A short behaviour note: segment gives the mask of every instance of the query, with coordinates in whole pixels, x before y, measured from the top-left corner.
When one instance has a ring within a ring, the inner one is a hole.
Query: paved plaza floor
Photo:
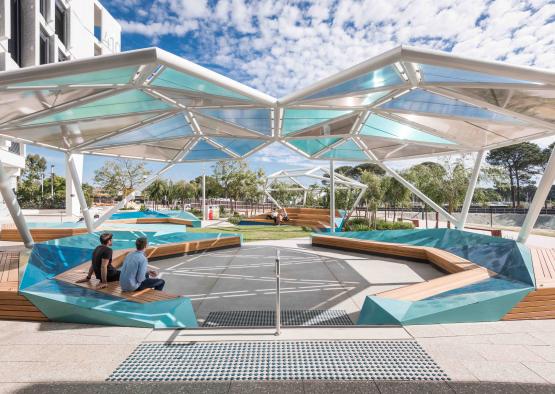
[[[275,268],[276,253],[280,251],[281,269],[281,308],[285,310],[333,309],[344,310],[355,324],[366,295],[439,277],[444,275],[428,263],[373,256],[351,252],[312,247],[307,238],[276,241],[249,242],[240,248],[233,248],[160,260],[152,262],[167,283],[165,290],[175,294],[182,294],[192,299],[198,319],[202,322],[210,312],[271,310],[275,308],[276,289]]]
[[[428,392],[555,393],[555,320],[536,320],[485,323],[424,325],[401,327],[306,327],[284,328],[281,336],[275,336],[273,328],[239,329],[154,330],[142,328],[106,327],[74,324],[0,321],[0,392],[119,392],[298,393],[393,393]],[[347,310],[354,322],[365,294],[443,275],[426,264],[362,255],[355,253],[310,247],[307,239],[249,243],[238,249],[229,249],[153,262],[167,279],[169,291],[178,291],[192,297],[196,309],[201,317],[212,311],[241,308],[273,308],[274,288],[273,270],[276,247],[282,250],[283,308],[331,308]],[[344,382],[330,381],[288,381],[152,383],[111,383],[105,381],[130,355],[138,346],[148,344],[242,343],[262,341],[412,341],[419,344],[451,380],[444,382],[390,382],[381,380]]]

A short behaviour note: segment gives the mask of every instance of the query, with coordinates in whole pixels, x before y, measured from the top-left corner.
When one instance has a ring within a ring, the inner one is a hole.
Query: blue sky
[[[313,1],[275,0],[102,0],[103,5],[123,24],[122,51],[157,46],[277,97],[281,96],[399,45],[404,44],[447,51],[486,60],[500,60],[515,64],[551,68],[555,62],[555,4],[547,0],[516,1],[456,0],[317,0]],[[308,167],[316,164],[281,146],[271,146],[247,159],[252,167],[263,167],[267,173],[286,167]],[[202,165],[183,164],[166,174],[172,179],[190,179],[202,173]],[[63,156],[50,150],[28,146],[28,153],[41,153],[52,163],[60,174],[64,172]],[[105,159],[86,157],[85,162],[84,180],[90,182],[96,168],[101,166]],[[395,163],[398,168],[415,163]],[[160,164],[148,164],[153,171]],[[540,141],[543,146],[551,141]]]

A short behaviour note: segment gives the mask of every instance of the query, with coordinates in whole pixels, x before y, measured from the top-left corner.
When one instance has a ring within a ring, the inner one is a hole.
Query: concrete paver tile
[[[454,381],[469,382],[474,382],[479,380],[457,359],[449,358],[444,355],[431,355],[434,360],[441,368],[447,375],[448,377]]]
[[[551,362],[555,362],[555,346],[548,345],[546,346],[527,346],[527,349],[540,356],[541,357],[546,361]]]
[[[520,362],[524,361],[541,362],[545,361],[542,357],[531,351],[524,345],[493,345],[483,344],[476,347],[477,352],[483,356],[486,360],[508,362]]]
[[[543,340],[535,336],[528,333],[508,333],[504,334],[500,334],[490,335],[487,336],[490,341],[495,344],[520,345],[546,345],[547,343]]]
[[[484,361],[473,361],[461,360],[461,364],[465,367],[475,376],[481,381],[490,382],[509,382],[532,383],[547,383],[547,381],[539,375],[528,368],[520,362],[508,362],[492,361],[488,360]]]
[[[257,394],[281,394],[285,393],[290,394],[302,394],[304,391],[302,381],[232,381],[229,392],[231,394],[246,394],[250,393]]]
[[[525,394],[525,391],[520,385],[512,383],[496,383],[480,382],[476,383],[470,382],[448,382],[449,386],[458,394],[481,394],[485,393],[490,394]]]
[[[524,362],[523,364],[542,377],[550,384],[555,384],[555,363],[537,362]]]
[[[374,381],[327,381],[323,380],[317,381],[308,380],[303,382],[304,392],[306,394],[320,394],[324,393],[345,394],[372,394],[374,393],[379,394],[380,392]]]
[[[381,394],[397,394],[404,393],[402,394],[425,393],[454,393],[453,389],[445,382],[417,382],[409,381],[411,382],[395,381],[376,381],[376,382]]]

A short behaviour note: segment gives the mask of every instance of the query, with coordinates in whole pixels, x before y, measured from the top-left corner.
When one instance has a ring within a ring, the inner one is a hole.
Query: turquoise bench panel
[[[519,302],[534,289],[535,284],[531,256],[529,249],[516,241],[451,229],[424,229],[422,230],[404,230],[348,232],[332,234],[339,237],[432,247],[448,251],[499,274],[494,277],[477,283],[441,293],[425,299],[416,301],[403,301],[377,296],[366,296],[357,324],[425,324],[488,321],[498,321]]]
[[[18,289],[51,320],[69,322],[161,328],[197,327],[196,317],[190,299],[182,298],[146,303],[137,303],[54,279],[59,274],[90,260],[92,251],[98,244],[100,232],[57,239],[35,244],[32,250]],[[117,250],[133,248],[136,237],[145,236],[149,239],[149,244],[153,246],[181,242],[236,236],[236,234],[190,233],[181,232],[160,234],[156,232],[134,231],[114,231],[113,236],[113,249]]]
[[[145,218],[175,218],[187,220],[191,221],[191,226],[195,228],[201,227],[201,220],[191,213],[186,211],[174,210],[170,210],[162,212],[151,210],[147,210],[145,211],[141,211],[121,212],[115,213],[110,216],[110,220],[134,219]]]

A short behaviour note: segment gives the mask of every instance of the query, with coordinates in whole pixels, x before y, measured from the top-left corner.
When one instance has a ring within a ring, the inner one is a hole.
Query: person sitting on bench
[[[113,235],[110,233],[104,233],[100,235],[100,245],[95,248],[92,255],[91,265],[89,269],[87,277],[77,281],[77,283],[81,283],[89,281],[94,271],[96,278],[100,280],[98,287],[100,289],[107,287],[107,282],[118,281],[120,277],[120,271],[116,270],[112,265],[112,256],[113,252],[111,248]]]
[[[277,208],[273,208],[271,213],[266,216],[267,219],[270,219],[274,221],[274,224],[277,224],[277,221],[278,213],[276,209]]]
[[[122,291],[138,291],[150,288],[157,290],[162,290],[165,284],[165,281],[156,277],[157,273],[152,270],[148,270],[148,262],[144,252],[148,242],[146,237],[139,237],[136,241],[136,251],[129,253],[125,259],[121,270],[120,283]]]
[[[283,208],[280,213],[282,217],[282,221],[289,221],[288,215],[285,209]]]

